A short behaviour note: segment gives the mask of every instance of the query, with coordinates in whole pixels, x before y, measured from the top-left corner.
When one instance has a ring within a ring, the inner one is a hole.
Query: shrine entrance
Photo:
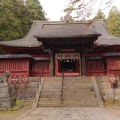
[[[80,53],[56,53],[56,55],[55,60],[56,58],[55,62],[56,60],[55,71],[56,71],[55,75],[57,76],[61,76],[63,71],[64,71],[64,75],[67,76],[79,76],[81,73],[81,66]]]
[[[68,15],[64,17],[63,21],[55,22],[50,22],[48,21],[42,24],[41,23],[40,32],[34,36],[40,43],[44,51],[49,51],[50,57],[50,75],[53,76],[60,76],[62,75],[62,71],[64,68],[64,75],[69,76],[73,76],[75,75],[82,76],[86,75],[85,58],[86,51],[91,50],[92,50],[94,45],[94,41],[96,41],[100,35],[100,34],[97,33],[94,28],[94,25],[88,22],[83,22],[73,21],[72,17],[69,15]]]

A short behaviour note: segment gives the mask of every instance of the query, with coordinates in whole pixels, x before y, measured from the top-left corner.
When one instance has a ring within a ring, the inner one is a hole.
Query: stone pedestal
[[[8,109],[13,107],[15,104],[15,100],[14,93],[12,91],[12,87],[10,87],[10,86],[3,83],[0,83],[0,108],[4,108]]]

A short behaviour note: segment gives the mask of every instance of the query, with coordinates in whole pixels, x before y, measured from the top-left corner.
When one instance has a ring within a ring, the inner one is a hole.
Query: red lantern
[[[22,77],[22,83],[25,84],[29,83],[29,79],[28,75],[24,74]]]
[[[18,75],[14,74],[12,77],[11,83],[13,84],[17,84],[18,82]]]
[[[109,77],[109,83],[113,83],[111,84],[116,83],[116,80],[114,74],[111,74]]]

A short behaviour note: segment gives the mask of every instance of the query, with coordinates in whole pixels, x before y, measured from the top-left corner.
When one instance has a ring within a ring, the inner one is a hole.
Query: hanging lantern
[[[78,60],[78,53],[75,53],[74,56],[74,58]]]
[[[65,53],[62,53],[62,59],[65,59]]]
[[[61,53],[58,53],[57,55],[57,59],[60,60],[62,59]]]
[[[66,59],[70,59],[70,54],[68,53],[66,53]]]
[[[70,58],[71,60],[74,59],[74,53],[70,53]]]

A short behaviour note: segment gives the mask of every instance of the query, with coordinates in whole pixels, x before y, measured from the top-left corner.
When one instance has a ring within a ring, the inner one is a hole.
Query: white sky
[[[65,16],[65,13],[63,11],[66,5],[68,5],[67,2],[68,4],[68,0],[40,0],[41,4],[43,8],[43,9],[47,15],[47,18],[50,18],[51,21],[59,21],[61,17]],[[120,0],[113,0],[113,4],[111,5],[114,5],[118,7],[120,10]],[[107,15],[109,11],[111,8],[111,7],[108,8],[103,11],[106,15]],[[99,8],[100,3],[96,3],[96,9]],[[104,6],[103,4],[102,6]]]

